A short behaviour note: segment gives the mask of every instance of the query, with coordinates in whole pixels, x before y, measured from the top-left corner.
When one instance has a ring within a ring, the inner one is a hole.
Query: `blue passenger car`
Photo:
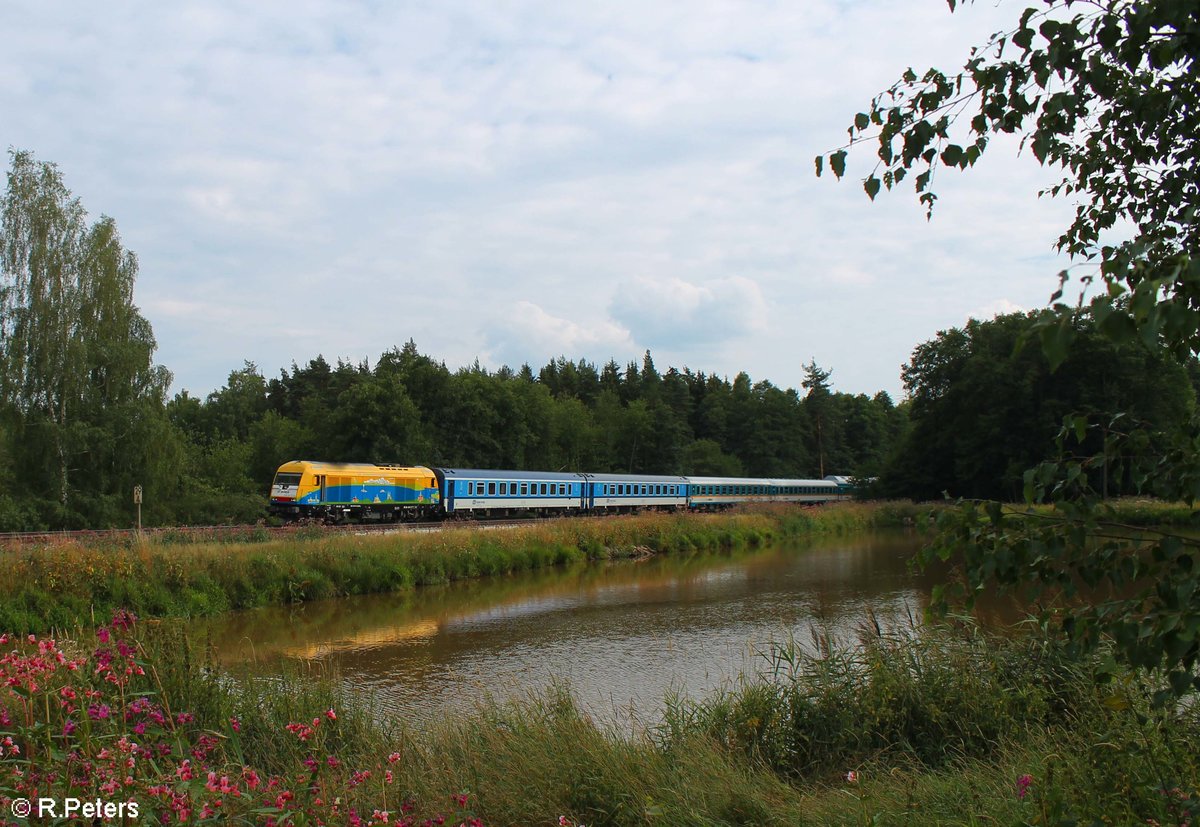
[[[687,479],[679,476],[618,474],[586,474],[586,508],[596,512],[623,512],[649,509],[660,510],[673,510],[687,507]]]
[[[469,516],[568,513],[580,511],[585,507],[585,478],[582,474],[527,471],[448,468],[433,468],[434,473],[438,481],[444,511],[447,516]]]

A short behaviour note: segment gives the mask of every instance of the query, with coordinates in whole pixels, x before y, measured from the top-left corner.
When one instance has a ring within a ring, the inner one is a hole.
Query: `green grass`
[[[156,541],[91,543],[66,541],[0,553],[0,628],[26,633],[88,625],[122,607],[145,617],[195,617],[260,606],[296,603],[337,596],[404,591],[415,587],[647,553],[674,554],[758,546],[785,537],[860,531],[870,527],[872,510],[866,506],[848,504],[820,509],[775,507],[722,514],[685,514],[549,520],[511,528],[447,527],[435,532],[359,535],[304,529],[284,539],[265,540],[252,534],[244,541],[185,543],[170,535]]]
[[[788,825],[1180,824],[1200,810],[1200,763],[1194,745],[1200,741],[1200,715],[1194,707],[1156,711],[1146,701],[1153,686],[1128,674],[1103,687],[1095,682],[1089,665],[1069,661],[1057,644],[1021,633],[994,636],[965,625],[894,637],[867,637],[857,646],[834,647],[823,641],[808,651],[793,646],[778,653],[780,669],[769,675],[748,676],[736,690],[701,701],[673,700],[661,726],[634,734],[591,720],[562,685],[516,701],[492,701],[417,729],[398,721],[373,719],[370,698],[341,693],[330,673],[234,679],[203,668],[179,631],[161,627],[146,650],[161,676],[162,693],[218,730],[229,717],[241,718],[245,762],[273,772],[295,766],[309,748],[282,730],[285,722],[306,720],[334,707],[340,715],[336,742],[322,745],[353,766],[368,766],[397,751],[398,788],[409,798],[435,806],[451,791],[469,792],[476,811],[488,825],[557,824],[560,814],[587,825]],[[1018,778],[1031,777],[1026,796],[1018,796]]]

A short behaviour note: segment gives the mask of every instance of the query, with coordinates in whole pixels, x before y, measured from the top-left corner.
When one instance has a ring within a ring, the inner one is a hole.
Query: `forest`
[[[659,370],[649,351],[637,362],[596,364],[561,356],[540,367],[486,369],[478,363],[454,371],[410,341],[382,353],[373,365],[316,355],[269,378],[252,362],[231,371],[226,385],[200,399],[184,390],[169,398],[170,372],[153,361],[156,344],[150,324],[132,302],[138,263],[108,216],[89,224],[87,213],[69,191],[57,166],[14,150],[4,198],[0,279],[0,530],[124,527],[134,523],[133,487],[144,489],[143,521],[149,525],[252,523],[263,517],[267,487],[278,465],[293,459],[576,471],[808,478],[840,473],[860,479],[864,494],[925,499],[952,496],[1020,498],[1022,470],[1044,458],[1062,421],[1070,412],[1124,412],[1152,424],[1179,420],[1194,407],[1196,370],[1134,344],[1116,345],[1082,325],[1068,361],[1053,372],[1041,348],[1021,346],[1038,325],[1039,313],[1013,314],[942,332],[918,347],[902,372],[907,399],[835,392],[830,369],[797,360],[805,376],[798,390],[739,373],[733,379],[684,367]],[[1113,465],[1111,494],[1131,493],[1137,481]]]

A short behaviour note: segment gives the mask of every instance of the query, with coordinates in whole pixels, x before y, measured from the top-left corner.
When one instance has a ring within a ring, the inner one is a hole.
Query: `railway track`
[[[234,525],[157,527],[138,529],[76,530],[29,532],[0,532],[0,549],[24,548],[68,544],[131,544],[142,537],[164,543],[176,542],[180,543],[258,541],[269,538],[316,534],[327,535],[346,533],[361,535],[413,532],[426,532],[458,527],[501,528],[534,524],[539,518],[519,519],[467,521],[433,521],[375,524],[347,524],[343,525],[295,524],[280,526]]]

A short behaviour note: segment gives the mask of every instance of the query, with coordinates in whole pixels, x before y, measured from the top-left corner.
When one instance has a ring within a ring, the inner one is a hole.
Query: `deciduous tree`
[[[1189,360],[1200,346],[1200,157],[1200,4],[1171,0],[1044,0],[1023,10],[1015,26],[973,49],[959,72],[909,71],[852,120],[849,145],[816,159],[818,176],[827,164],[837,177],[845,175],[848,149],[859,142],[874,145],[877,161],[862,183],[869,198],[911,176],[919,199],[931,213],[935,204],[934,177],[939,170],[972,168],[996,133],[1015,134],[1039,162],[1061,170],[1062,178],[1048,193],[1075,199],[1075,216],[1060,236],[1059,247],[1090,264],[1082,283],[1101,288],[1069,304],[1061,300],[1070,278],[1063,272],[1038,332],[1050,364],[1061,365],[1083,319],[1120,343],[1136,342]],[[963,555],[969,596],[990,583],[1020,587],[1036,596],[1048,587],[1072,596],[1081,585],[1118,596],[1073,608],[1060,615],[1062,630],[1083,649],[1110,634],[1124,660],[1139,666],[1164,669],[1176,694],[1200,689],[1200,568],[1194,539],[1165,535],[1139,553],[1101,531],[1109,517],[1095,483],[1108,478],[1110,462],[1122,443],[1144,445],[1153,437],[1139,426],[1120,435],[1112,420],[1070,416],[1059,438],[1063,458],[1027,471],[1024,481],[1027,500],[1052,500],[1058,507],[1054,520],[1008,511],[997,503],[969,504],[949,519],[938,555]],[[1173,445],[1142,470],[1145,491],[1194,503],[1200,491],[1200,424],[1192,417],[1167,437]],[[1089,455],[1074,448],[1101,429],[1103,449]]]

